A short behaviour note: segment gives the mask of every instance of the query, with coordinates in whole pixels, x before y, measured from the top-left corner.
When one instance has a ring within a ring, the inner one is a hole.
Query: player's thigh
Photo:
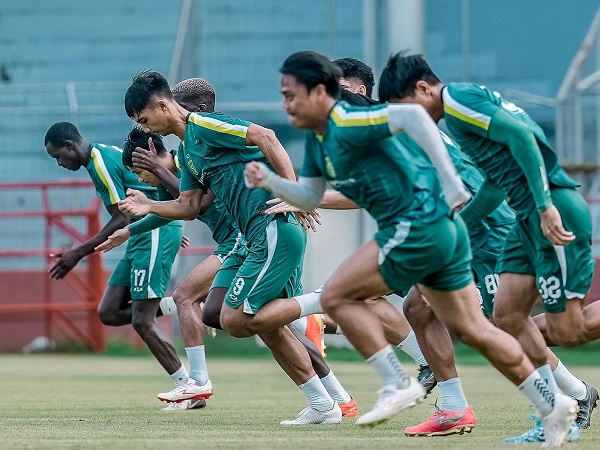
[[[379,257],[380,249],[377,243],[373,240],[368,242],[362,246],[339,266],[323,288],[321,302],[325,305],[329,300],[338,298],[345,299],[359,299],[364,300],[380,296],[388,293],[392,290],[385,282],[381,274],[378,261]]]
[[[182,231],[181,226],[168,225],[137,236],[131,251],[131,294],[133,300],[161,298],[165,295],[169,282],[173,263],[181,245]]]
[[[149,327],[154,323],[160,303],[160,299],[154,299],[132,300],[132,324],[135,328],[140,326]]]
[[[201,302],[205,300],[217,272],[222,264],[222,257],[218,255],[208,255],[206,259],[192,269],[183,279],[177,287],[173,295],[175,301],[182,301]]]
[[[112,285],[108,285],[98,307],[98,313],[102,316],[109,314],[113,314],[122,309],[131,301],[130,289],[129,286]]]
[[[306,234],[303,228],[297,222],[287,221],[283,219],[275,219],[267,227],[264,234],[255,240],[248,248],[248,255],[239,269],[233,281],[225,298],[225,304],[232,309],[238,309],[243,306],[243,312],[247,314],[256,314],[264,304],[278,298],[292,296],[296,294],[295,290],[298,279],[302,272],[302,264],[306,241]]]

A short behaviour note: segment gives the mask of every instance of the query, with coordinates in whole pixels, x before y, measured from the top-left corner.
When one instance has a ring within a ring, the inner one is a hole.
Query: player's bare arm
[[[196,218],[200,210],[202,199],[204,195],[204,191],[197,189],[182,192],[177,199],[168,201],[151,201],[139,190],[128,189],[126,199],[119,202],[119,209],[128,214],[134,216],[143,216],[151,213],[164,218],[175,220],[192,220]]]
[[[108,237],[118,230],[123,228],[129,223],[129,219],[124,213],[119,210],[117,204],[106,206],[111,216],[110,220],[106,224],[98,234],[74,249],[53,255],[60,259],[49,271],[52,279],[62,279],[75,267],[82,258],[94,252],[96,247],[107,240]]]
[[[334,190],[329,190],[324,193],[319,208],[326,209],[339,210],[360,209],[359,205],[339,192]],[[267,214],[275,214],[279,213],[300,211],[299,208],[288,203],[279,198],[275,198],[267,202],[271,207],[264,211]],[[321,217],[317,210],[312,211],[318,215],[318,219]]]
[[[273,130],[252,123],[248,128],[246,138],[246,144],[250,146],[254,145],[258,147],[275,170],[277,174],[284,178],[295,181],[296,179],[295,173],[289,156],[282,145],[277,138]]]

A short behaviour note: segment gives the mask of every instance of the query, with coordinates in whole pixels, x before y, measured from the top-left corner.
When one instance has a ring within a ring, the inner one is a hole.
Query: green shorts
[[[245,241],[241,233],[238,231],[233,233],[224,241],[217,245],[217,248],[211,254],[218,256],[222,263],[230,254],[231,254],[237,250],[240,246],[245,244]]]
[[[303,260],[306,242],[306,232],[292,214],[286,215],[276,215],[266,228],[264,233],[247,246],[247,256],[234,274],[231,265],[226,263],[233,258],[228,258],[219,272],[212,287],[224,284],[230,276],[225,302],[230,307],[236,309],[243,305],[243,312],[250,314],[256,314],[263,305],[278,298],[288,298],[302,293],[301,277]]]
[[[133,236],[129,239],[126,252],[114,270],[108,282],[109,285],[125,286],[130,287],[131,297],[134,300],[162,298],[165,294],[168,286],[173,262],[180,248],[182,237],[182,228],[180,224],[169,224],[145,233]]]
[[[545,311],[551,313],[565,312],[567,299],[583,298],[587,293],[591,285],[595,263],[591,253],[592,224],[588,205],[581,195],[573,188],[553,188],[551,192],[552,199],[561,216],[564,228],[574,233],[577,238],[566,246],[553,246],[543,234],[540,224],[540,217],[537,211],[532,212],[526,220],[518,220],[506,239],[498,265],[498,273],[514,273],[530,275],[535,277]]]
[[[375,239],[380,248],[379,253],[379,265],[382,276],[391,291],[407,292],[412,285],[419,284],[441,291],[453,291],[463,288],[473,281],[471,266],[471,254],[467,229],[462,219],[457,215],[453,218],[444,215],[432,223],[402,221],[397,226],[380,230],[375,234]]]
[[[499,277],[496,271],[496,266],[501,253],[504,242],[513,225],[511,224],[504,225],[491,228],[487,238],[483,244],[473,252],[472,259],[472,268],[479,293],[479,301],[485,316],[489,318],[492,314],[493,310],[494,300],[498,287]]]

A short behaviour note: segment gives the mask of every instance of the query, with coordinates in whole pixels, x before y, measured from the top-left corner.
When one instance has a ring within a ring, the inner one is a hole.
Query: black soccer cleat
[[[423,365],[418,368],[418,372],[417,380],[420,385],[425,389],[427,396],[437,384],[437,381],[429,365]]]
[[[582,400],[578,400],[579,411],[576,420],[576,422],[579,428],[582,429],[588,428],[591,422],[591,416],[594,409],[596,407],[599,396],[597,389],[592,386],[588,385],[584,382],[586,389],[586,397]]]

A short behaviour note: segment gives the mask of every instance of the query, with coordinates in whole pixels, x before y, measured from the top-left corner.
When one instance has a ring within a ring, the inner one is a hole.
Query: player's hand
[[[145,149],[140,147],[136,147],[132,154],[132,162],[134,167],[145,170],[149,172],[154,173],[160,165],[157,154],[156,149],[153,143],[152,138],[148,138],[148,143],[149,149]]]
[[[552,244],[564,246],[568,244],[575,239],[576,236],[571,232],[564,229],[560,214],[556,207],[553,205],[540,213],[542,231],[546,237]]]
[[[246,164],[244,176],[245,180],[245,183],[248,188],[257,188],[265,186],[267,180],[271,172],[265,164],[259,162],[253,161]]]
[[[151,202],[141,191],[132,189],[127,189],[127,198],[118,202],[118,206],[121,211],[127,214],[134,216],[145,216],[151,212]]]
[[[301,209],[288,203],[284,201],[279,198],[275,198],[265,202],[269,205],[274,205],[265,210],[265,214],[273,214],[289,212],[297,212],[301,211]]]
[[[76,249],[64,252],[55,254],[48,255],[51,257],[59,258],[58,262],[48,271],[52,279],[58,280],[63,278],[75,267],[82,257]]]
[[[106,252],[124,243],[130,238],[131,234],[129,227],[125,227],[116,231],[111,235],[101,244],[95,248],[95,251],[100,252]]]
[[[311,228],[313,232],[317,232],[316,227],[317,224],[321,225],[320,216],[319,212],[316,210],[310,212],[300,211],[294,213],[297,219],[307,232],[311,230]]]
[[[183,249],[185,249],[189,247],[190,245],[190,238],[184,235],[182,237],[181,246],[179,246]]]

